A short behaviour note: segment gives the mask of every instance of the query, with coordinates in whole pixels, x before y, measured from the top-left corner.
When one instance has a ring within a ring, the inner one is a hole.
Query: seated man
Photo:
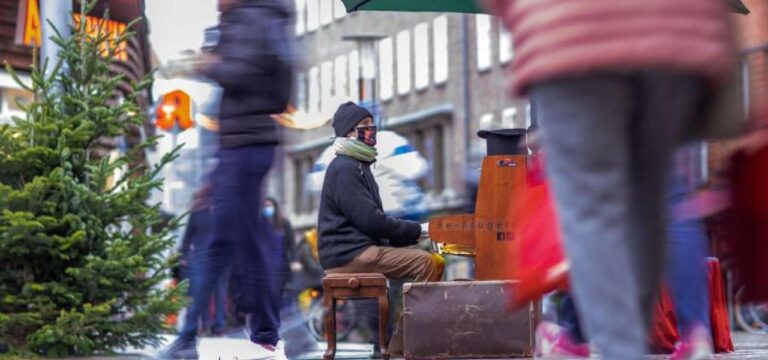
[[[347,102],[339,107],[333,118],[332,125],[336,138],[334,145],[337,157],[328,165],[322,189],[318,223],[319,237],[318,243],[320,262],[327,273],[381,273],[392,279],[405,279],[417,282],[438,281],[442,278],[444,263],[441,258],[422,250],[401,248],[417,244],[419,239],[426,236],[426,227],[412,221],[397,219],[384,214],[377,184],[369,168],[376,160],[376,128],[371,114],[365,109],[351,102]],[[390,354],[402,354],[401,317],[389,347]]]

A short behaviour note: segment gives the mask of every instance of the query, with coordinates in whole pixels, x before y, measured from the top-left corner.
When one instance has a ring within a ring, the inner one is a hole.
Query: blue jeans
[[[274,145],[261,145],[245,147],[219,149],[219,167],[211,174],[213,203],[213,222],[214,236],[201,261],[200,286],[193,289],[191,309],[199,313],[207,304],[223,275],[231,269],[232,285],[231,294],[238,311],[246,313],[251,342],[276,345],[279,339],[278,335],[281,287],[283,283],[282,264],[284,257],[284,245],[274,233],[267,220],[260,215],[262,183],[273,162]],[[182,330],[181,337],[191,340],[196,337],[196,327]]]
[[[212,212],[208,208],[195,210],[189,218],[189,223],[188,228],[194,228],[195,230],[192,241],[194,245],[194,249],[189,256],[188,272],[186,275],[190,282],[190,295],[194,295],[195,290],[201,285],[203,269],[201,269],[201,265],[205,260],[206,250],[210,245],[213,238],[212,217]],[[204,328],[211,326],[213,330],[223,330],[225,326],[225,317],[224,302],[226,298],[226,294],[228,278],[228,274],[223,274],[219,281],[212,298],[215,307],[214,322],[210,325],[210,318],[207,306],[190,306],[186,314],[184,323],[181,333],[197,332],[198,319],[200,319]]]
[[[583,332],[581,326],[573,297],[570,293],[563,291],[557,293],[555,303],[556,301],[557,321],[558,325],[565,330],[574,342],[579,343],[584,343],[588,340]]]
[[[218,280],[212,297],[207,303],[204,299],[200,299],[201,306],[189,306],[186,313],[184,323],[181,332],[183,334],[196,333],[198,329],[198,319],[200,319],[204,328],[210,326],[213,331],[222,331],[226,326],[225,302],[229,273],[225,272]],[[197,287],[201,286],[203,279],[201,266],[203,259],[204,251],[196,251],[193,255],[193,260],[190,265],[190,272],[189,276],[190,284],[190,295],[194,296]],[[212,300],[214,304],[214,316],[213,323],[210,323],[210,319],[208,306]]]
[[[682,335],[686,336],[693,326],[698,324],[709,328],[709,305],[706,260],[708,253],[708,239],[704,224],[700,219],[678,220],[672,218],[667,228],[668,234],[668,256],[667,279],[678,322],[678,327]],[[692,194],[693,190],[688,187],[684,178],[677,176],[670,177],[668,204],[671,206],[683,200]]]

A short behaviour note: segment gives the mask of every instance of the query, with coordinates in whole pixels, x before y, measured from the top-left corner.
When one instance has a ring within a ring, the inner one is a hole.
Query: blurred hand
[[[205,53],[200,54],[194,66],[195,71],[198,73],[206,73],[210,67],[219,62],[220,58],[216,55],[212,53],[208,52],[203,52]]]
[[[290,264],[290,268],[292,272],[299,272],[303,270],[303,267],[301,263],[299,262],[291,262]]]

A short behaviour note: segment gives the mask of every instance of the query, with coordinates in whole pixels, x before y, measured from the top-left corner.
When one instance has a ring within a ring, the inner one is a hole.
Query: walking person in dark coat
[[[371,114],[365,109],[349,101],[340,106],[334,116],[332,124],[336,138],[334,145],[337,156],[328,166],[322,190],[318,221],[320,262],[327,273],[356,273],[377,272],[393,279],[410,279],[417,282],[438,281],[442,278],[444,263],[441,258],[422,250],[402,248],[417,244],[419,239],[426,236],[426,226],[413,221],[397,219],[384,213],[378,187],[369,167],[376,161],[376,131]],[[402,354],[403,348],[400,323],[389,345],[390,354]]]
[[[263,216],[270,222],[276,235],[284,244],[286,250],[284,260],[281,269],[283,280],[280,314],[281,325],[279,330],[281,338],[285,341],[285,354],[290,360],[304,353],[317,350],[317,343],[310,333],[305,320],[297,304],[299,294],[306,288],[295,286],[301,276],[300,272],[304,269],[299,257],[299,244],[296,240],[294,231],[290,221],[283,216],[278,200],[268,196],[264,201],[262,212]]]
[[[202,55],[207,59],[199,72],[216,81],[223,89],[220,112],[220,143],[218,168],[212,173],[213,218],[214,236],[204,263],[202,284],[193,297],[192,307],[204,305],[194,300],[209,298],[220,275],[231,268],[233,281],[232,296],[238,311],[246,313],[250,340],[254,345],[248,354],[236,355],[241,359],[258,357],[271,358],[285,358],[278,336],[280,298],[283,285],[281,273],[284,254],[284,244],[277,240],[267,221],[261,214],[262,201],[261,192],[262,182],[271,166],[278,139],[277,128],[270,115],[284,111],[289,101],[292,80],[291,11],[283,0],[219,0],[220,20],[220,39],[212,51]],[[197,359],[196,332],[186,331],[161,354],[167,358]]]
[[[210,198],[211,187],[210,183],[206,183],[196,192],[193,201],[192,208],[180,248],[181,256],[181,263],[183,270],[183,276],[189,279],[190,285],[190,295],[194,294],[197,287],[201,285],[202,273],[201,265],[205,260],[207,250],[213,238],[212,209]],[[215,335],[222,334],[225,329],[226,323],[225,305],[228,275],[227,272],[221,276],[211,299],[208,303],[213,302],[214,310],[213,322],[211,324],[208,306],[189,307],[181,333],[198,330],[198,318],[202,324],[204,330],[209,329]]]

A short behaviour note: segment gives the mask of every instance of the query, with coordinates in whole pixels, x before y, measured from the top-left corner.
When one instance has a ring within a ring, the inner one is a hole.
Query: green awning
[[[475,0],[342,0],[348,12],[361,11],[392,11],[415,12],[446,12],[469,13],[481,13],[486,12],[477,3]],[[741,0],[725,0],[733,12],[744,14],[748,14],[750,12]]]
[[[480,13],[484,12],[480,6],[473,0],[342,0],[348,12],[359,11],[393,11],[416,12],[446,12],[469,13]]]

